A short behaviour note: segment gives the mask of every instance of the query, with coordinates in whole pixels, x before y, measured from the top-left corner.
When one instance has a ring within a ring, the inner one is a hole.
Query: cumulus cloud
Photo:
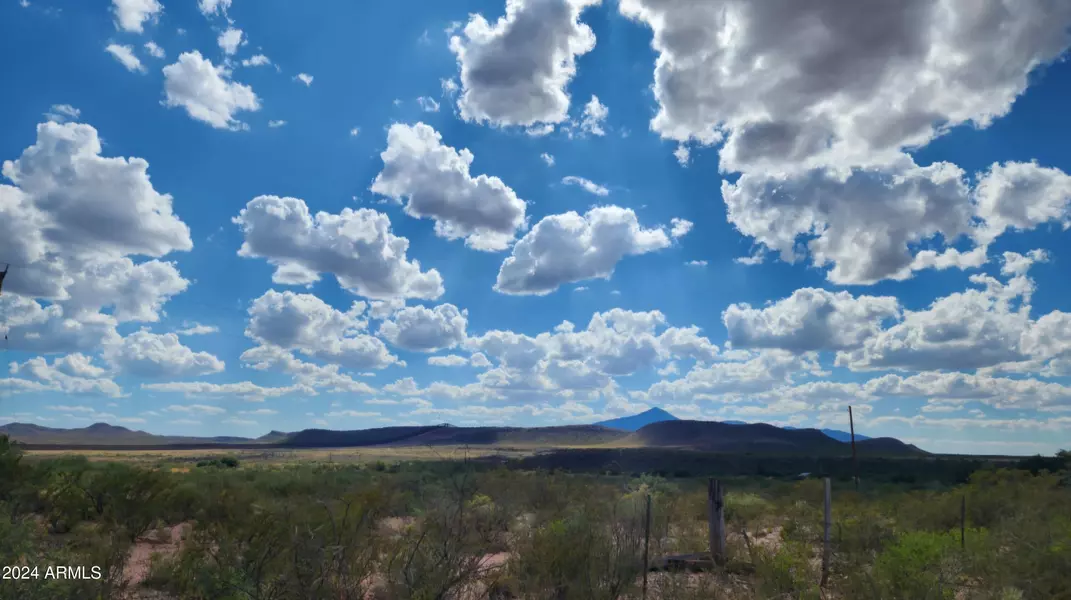
[[[105,47],[106,52],[110,54],[128,70],[134,72],[139,72],[144,73],[146,70],[142,63],[133,52],[132,46],[112,43]]]
[[[272,64],[270,59],[265,55],[261,54],[257,54],[247,59],[243,59],[241,62],[242,66],[248,67],[267,66]]]
[[[8,305],[6,330],[13,348],[47,352],[86,350],[115,336],[114,327],[120,321],[157,321],[164,302],[188,286],[172,263],[155,260],[135,264],[130,255],[156,257],[193,248],[188,228],[172,211],[172,197],[155,191],[148,178],[148,163],[142,159],[101,157],[101,143],[96,130],[87,124],[47,122],[37,127],[37,141],[16,160],[3,162],[3,174],[14,186],[0,184],[0,254],[13,264],[5,283],[3,302]],[[31,297],[48,299],[53,303],[45,308]],[[97,312],[111,307],[110,316]]]
[[[164,7],[156,0],[112,0],[112,9],[115,15],[115,22],[116,28],[126,32],[143,33],[143,24],[147,21],[155,21]]]
[[[442,278],[437,270],[421,271],[419,261],[407,259],[408,239],[392,234],[389,216],[371,209],[343,209],[340,215],[320,212],[313,217],[303,199],[260,196],[250,201],[233,220],[242,230],[244,241],[239,251],[239,256],[266,258],[276,269],[273,282],[291,285],[306,285],[319,281],[321,273],[333,273],[341,286],[356,294],[375,299],[409,298],[436,299],[444,293]]]
[[[766,350],[745,361],[719,362],[707,365],[696,365],[683,376],[674,380],[657,382],[640,395],[644,400],[662,403],[676,401],[710,400],[725,396],[766,392],[776,387],[793,383],[801,376],[819,373],[820,369],[815,356],[808,354],[797,354],[779,350]]]
[[[721,171],[743,173],[738,182],[721,187],[733,225],[791,262],[800,258],[796,244],[802,237],[815,266],[831,266],[829,281],[840,284],[868,284],[887,279],[904,280],[920,269],[975,268],[985,263],[986,248],[1003,230],[1032,228],[1046,221],[1067,223],[1068,177],[1061,172],[1031,164],[994,165],[971,190],[961,169],[946,162],[917,167],[904,151],[924,145],[958,124],[983,128],[1009,111],[1014,100],[1026,89],[1031,71],[1058,58],[1068,46],[1071,6],[1051,1],[1013,10],[1000,0],[906,1],[879,12],[837,1],[802,4],[785,0],[759,4],[738,0],[663,2],[656,0],[623,0],[619,5],[621,13],[652,27],[656,60],[654,93],[660,108],[650,127],[665,138],[679,142],[678,159],[687,163],[687,144],[723,144],[719,150]],[[967,251],[951,246],[962,235],[976,244]],[[1000,43],[983,43],[994,35]]]
[[[688,220],[679,218],[672,218],[670,222],[671,226],[670,236],[675,239],[682,237],[691,231],[694,225],[694,223]]]
[[[968,122],[983,127],[1006,113],[1026,87],[1028,72],[1057,58],[1068,45],[1071,5],[1054,1],[1012,8],[1000,0],[905,1],[877,10],[859,4],[836,1],[802,4],[791,0],[757,3],[738,0],[664,2],[657,0],[621,0],[620,12],[653,28],[656,59],[654,91],[659,110],[650,127],[667,139],[711,144],[726,139],[720,158],[726,171],[809,168],[838,164],[871,165],[905,147],[923,145],[950,126]]]
[[[220,34],[217,39],[217,43],[226,55],[232,55],[236,53],[240,45],[244,45],[242,30],[234,27],[229,27]]]
[[[540,155],[540,157],[545,163],[549,167],[555,165],[555,158],[550,154],[545,152]]]
[[[149,54],[155,58],[165,58],[165,51],[158,45],[153,41],[150,40],[144,44],[144,47]]]
[[[972,369],[1027,359],[1019,340],[1030,324],[1030,297],[1034,289],[1033,281],[1022,275],[1017,275],[1005,283],[985,275],[973,275],[970,280],[984,289],[970,289],[937,299],[927,309],[916,311],[905,310],[901,321],[866,340],[859,349],[837,353],[837,365],[859,370],[877,369],[946,370]]]
[[[284,349],[297,351],[307,356],[358,370],[381,369],[394,364],[405,364],[392,354],[381,340],[365,333],[367,323],[362,316],[367,307],[363,302],[355,302],[347,312],[338,311],[314,295],[270,290],[253,302],[249,310],[250,320],[245,334],[262,344],[277,346]]]
[[[1071,388],[1060,384],[1044,382],[1033,379],[1015,379],[957,372],[929,372],[906,376],[892,374],[880,376],[865,382],[865,392],[876,397],[907,397],[922,398],[933,402],[960,407],[967,402],[979,402],[1000,409],[1071,410]]]
[[[1020,163],[1010,162],[1004,164],[994,163],[981,178],[974,193],[977,216],[983,221],[983,225],[975,230],[975,237],[982,243],[989,243],[1008,229],[1029,230],[1047,222],[1058,222],[1065,230],[1071,227],[1071,176],[1057,169],[1042,167],[1034,163]]]
[[[570,101],[566,88],[576,72],[576,57],[592,50],[595,45],[595,36],[589,27],[579,21],[582,11],[589,6],[599,4],[599,0],[512,0],[506,3],[506,14],[492,25],[480,14],[472,15],[463,30],[463,35],[452,35],[449,48],[456,55],[460,70],[461,92],[457,100],[461,115],[466,120],[502,126],[529,126],[541,123],[560,123],[567,119]]]
[[[458,346],[466,339],[467,311],[461,310],[451,304],[443,304],[430,309],[420,306],[402,308],[381,324],[378,330],[378,335],[397,347],[412,351],[433,352]]]
[[[217,14],[221,14],[226,17],[227,11],[231,5],[232,0],[198,0],[198,7],[201,13],[206,16],[211,16]]]
[[[832,266],[826,277],[836,284],[871,284],[884,279],[902,280],[911,277],[915,257],[914,247],[939,235],[948,243],[971,232],[971,206],[963,171],[949,162],[919,168],[907,158],[893,177],[887,171],[855,170],[845,179],[830,171],[813,171],[798,177],[744,173],[735,183],[722,182],[722,195],[727,205],[729,221],[741,232],[780,254],[781,259],[792,263],[799,259],[797,239],[804,236],[812,238],[805,244],[815,266]]]
[[[578,399],[615,398],[617,389],[613,377],[645,372],[667,361],[691,360],[698,363],[715,360],[719,349],[695,327],[669,327],[663,314],[657,311],[641,312],[613,309],[594,314],[585,329],[579,330],[570,322],[563,322],[552,331],[530,336],[506,330],[493,330],[467,340],[464,347],[473,352],[470,362],[473,366],[492,367],[478,377],[478,384],[471,388],[446,387],[434,384],[423,390],[413,387],[410,392],[431,397],[459,398],[468,396],[512,400],[565,398]]]
[[[80,394],[118,397],[122,395],[122,390],[117,384],[106,376],[106,370],[93,364],[91,357],[80,353],[72,353],[55,359],[50,363],[43,357],[34,357],[22,363],[12,362],[9,368],[10,382],[6,385],[16,392],[53,391],[68,394]]]
[[[117,343],[104,348],[103,354],[105,358],[118,372],[145,378],[168,378],[205,375],[224,371],[225,363],[208,352],[196,352],[182,344],[175,333],[155,334],[143,330],[130,334]]]
[[[370,187],[372,192],[387,196],[399,202],[405,199],[405,213],[415,218],[430,218],[435,220],[435,235],[448,239],[465,238],[467,246],[478,250],[495,251],[505,250],[525,223],[526,203],[498,177],[483,175],[472,177],[468,171],[475,156],[467,149],[457,150],[442,143],[442,136],[433,128],[423,123],[411,126],[395,123],[389,128],[387,149],[380,155],[385,165]]]
[[[682,144],[677,146],[673,154],[674,156],[682,167],[686,167],[689,163],[691,159],[691,152],[687,147]]]
[[[4,248],[4,255],[14,257],[17,264],[31,263],[54,250],[81,256],[127,254],[161,256],[175,250],[189,250],[192,246],[188,227],[172,213],[172,197],[154,190],[147,175],[148,163],[140,158],[109,158],[101,156],[102,147],[96,129],[84,124],[47,122],[38,125],[36,143],[25,150],[19,160],[3,162],[3,175],[18,187],[0,186],[0,196],[5,212],[12,211],[14,220],[37,226],[22,235],[2,236],[3,240],[16,248]]]
[[[609,195],[609,189],[592,181],[582,177],[574,176],[566,176],[560,181],[566,185],[574,185],[582,188],[587,192],[597,196],[604,197]]]
[[[469,365],[468,359],[462,356],[456,355],[447,355],[445,356],[432,356],[427,359],[427,363],[432,366],[452,367]]]
[[[297,81],[301,82],[307,87],[311,86],[314,79],[314,77],[306,73],[299,73],[293,78]]]
[[[516,295],[545,295],[554,291],[563,284],[598,278],[609,279],[618,262],[627,256],[641,255],[668,247],[671,241],[662,228],[644,229],[631,209],[614,206],[595,207],[583,215],[573,212],[547,216],[538,223],[514,246],[512,254],[501,265],[494,288],[497,292]]]
[[[260,101],[251,87],[231,80],[231,72],[223,66],[215,66],[197,50],[182,53],[176,62],[163,68],[165,80],[165,105],[169,107],[183,107],[191,118],[204,122],[217,129],[239,130],[249,128],[246,124],[237,119],[235,115],[242,111],[259,111]]]
[[[342,373],[338,364],[319,365],[299,360],[290,352],[278,346],[267,344],[263,344],[243,352],[240,358],[245,363],[257,370],[265,371],[269,370],[282,372],[292,375],[296,386],[314,389],[323,389],[332,393],[371,394],[375,391],[371,386],[355,380],[349,375]]]
[[[64,309],[59,303],[45,306],[33,299],[5,293],[0,299],[0,309],[6,320],[0,324],[0,333],[6,335],[9,349],[36,353],[95,352],[103,345],[120,339],[116,329],[118,323],[112,316],[99,313],[80,313]]]
[[[833,292],[812,288],[795,290],[792,295],[763,308],[754,308],[747,304],[732,304],[721,315],[733,348],[777,348],[798,352],[802,352],[856,348],[880,331],[884,320],[899,318],[901,309],[898,301],[895,297],[853,296],[847,292]]]
[[[599,101],[598,96],[592,95],[591,99],[584,107],[580,124],[581,130],[585,132],[598,136],[604,136],[605,132],[602,126],[609,113],[609,109]]]

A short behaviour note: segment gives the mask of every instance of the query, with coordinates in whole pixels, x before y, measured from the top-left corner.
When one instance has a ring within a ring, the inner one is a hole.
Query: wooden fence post
[[[647,596],[649,563],[649,545],[651,522],[651,494],[646,495],[646,508],[644,538],[644,549],[642,591],[642,598],[646,600]]]
[[[831,508],[831,480],[827,476],[824,480],[824,524],[822,565],[821,586],[825,586],[828,581],[831,557],[831,527],[832,523]]]
[[[725,562],[726,543],[724,515],[724,492],[721,482],[712,478],[708,482],[708,526],[710,550],[712,560],[719,565]]]

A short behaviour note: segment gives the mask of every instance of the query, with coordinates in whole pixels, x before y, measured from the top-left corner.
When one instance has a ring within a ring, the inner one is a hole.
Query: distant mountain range
[[[757,424],[681,420],[661,409],[653,409],[640,414],[595,424],[548,427],[457,427],[449,425],[387,427],[345,431],[310,429],[290,433],[273,431],[259,438],[161,436],[102,423],[75,429],[62,429],[19,423],[0,426],[0,432],[31,448],[73,449],[78,448],[106,449],[245,448],[307,448],[320,447],[494,445],[504,447],[555,448],[574,447],[603,448],[669,448],[748,453],[802,453],[810,455],[847,455],[851,447],[818,429],[796,429]],[[926,454],[920,449],[891,438],[862,439],[857,435],[857,449],[863,455],[904,456]]]
[[[103,423],[96,423],[83,428],[62,429],[23,423],[11,423],[0,427],[0,433],[24,444],[43,445],[105,445],[126,446],[192,444],[238,444],[279,441],[290,434],[274,431],[257,439],[233,436],[200,437],[178,436],[165,436]]]
[[[680,419],[663,409],[656,407],[638,414],[594,423],[597,425],[627,431],[636,431],[645,426],[654,423],[665,421],[676,421]],[[822,428],[817,430],[829,437],[842,442],[850,442],[852,434],[839,430]],[[730,425],[747,425],[747,422],[730,420],[721,422]],[[855,433],[856,442],[870,439],[870,437]],[[802,428],[783,426],[782,429],[789,430],[797,430]]]

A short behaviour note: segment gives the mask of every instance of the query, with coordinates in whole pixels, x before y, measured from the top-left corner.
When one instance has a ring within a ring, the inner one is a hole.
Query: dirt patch
[[[160,529],[138,539],[133,546],[131,550],[124,568],[123,579],[130,587],[135,587],[144,582],[148,575],[151,566],[152,556],[156,554],[167,556],[173,555],[181,549],[182,544],[192,525],[191,523],[180,523],[180,524]]]
[[[389,537],[401,535],[410,526],[416,523],[416,519],[412,517],[388,517],[383,519],[379,522],[380,532]]]

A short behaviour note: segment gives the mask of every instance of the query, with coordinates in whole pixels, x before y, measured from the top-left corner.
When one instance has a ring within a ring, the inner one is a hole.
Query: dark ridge
[[[717,422],[680,420],[653,423],[642,428],[629,437],[632,441],[644,447],[681,448],[717,452],[774,453],[787,452],[817,455],[841,455],[850,454],[850,445],[831,438],[817,429],[798,429],[788,430],[768,424],[730,424]],[[890,438],[857,442],[857,448],[860,453],[891,455],[906,455],[923,453],[919,449]]]
[[[283,444],[288,447],[355,447],[396,443],[438,429],[446,429],[442,426],[397,426],[359,430],[339,431],[320,429],[307,429],[292,434],[285,439]]]

